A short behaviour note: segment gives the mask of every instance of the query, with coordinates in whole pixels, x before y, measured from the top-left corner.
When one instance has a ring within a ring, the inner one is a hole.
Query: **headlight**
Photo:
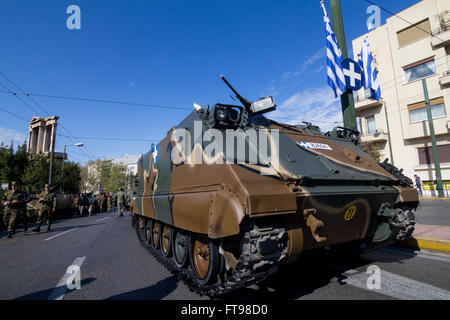
[[[226,117],[227,113],[225,109],[221,108],[217,108],[215,111],[215,116],[216,120],[221,121],[223,121]]]
[[[235,109],[231,109],[229,110],[228,111],[228,118],[231,122],[236,123],[238,122],[240,117],[240,113]]]

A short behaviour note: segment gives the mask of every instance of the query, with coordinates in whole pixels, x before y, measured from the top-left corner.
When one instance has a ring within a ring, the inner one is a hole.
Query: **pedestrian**
[[[89,217],[90,219],[93,212],[94,208],[93,209],[93,204],[90,204],[89,207],[88,211],[89,213]]]
[[[74,200],[74,212],[73,216],[76,216],[77,212],[79,212],[78,203],[80,198],[79,195],[75,197]]]
[[[56,209],[56,204],[55,193],[50,193],[50,189],[48,184],[46,184],[43,191],[40,195],[39,201],[40,207],[36,224],[37,224],[36,228],[31,231],[36,232],[40,232],[40,227],[45,217],[46,218],[47,226],[47,232],[49,232],[51,227],[51,220],[52,216]]]
[[[110,212],[111,212],[112,203],[111,203],[112,201],[111,196],[112,195],[108,194],[107,199],[107,211]]]
[[[421,182],[420,177],[419,177],[416,175],[414,175],[416,187],[418,190],[419,195],[423,197],[422,186]]]
[[[100,212],[103,212],[104,211],[105,201],[106,200],[102,192],[100,195],[99,193],[99,208]]]
[[[124,207],[126,200],[126,196],[123,190],[123,188],[121,188],[119,192],[118,192],[116,196],[117,196],[117,202],[119,214],[119,216],[123,217]]]
[[[110,193],[111,205],[111,212],[115,212],[115,202],[116,204],[115,194],[114,196],[112,192]]]
[[[18,218],[22,217],[22,222],[24,225],[24,231],[27,232],[28,228],[26,220],[26,204],[25,195],[20,189],[20,185],[16,182],[12,182],[11,190],[8,191],[6,195],[6,201],[3,203],[5,207],[4,216],[4,223],[7,228],[8,234],[8,238],[11,238],[15,231],[16,226]]]
[[[80,194],[78,202],[78,204],[80,215],[81,216],[83,215],[84,209],[85,208],[87,204],[87,200],[84,196],[83,194]]]

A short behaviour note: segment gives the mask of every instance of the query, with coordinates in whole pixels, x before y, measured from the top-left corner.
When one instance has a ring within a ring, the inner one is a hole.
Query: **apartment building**
[[[392,149],[392,160],[397,167],[404,169],[404,173],[411,178],[415,175],[419,176],[423,182],[425,195],[436,195],[434,182],[435,172],[422,80],[426,78],[431,108],[445,195],[450,195],[450,0],[423,0],[387,19],[385,24],[371,31],[368,35],[376,66],[381,90],[381,101],[371,100],[366,90],[362,89],[355,93],[355,110],[362,133],[362,142],[371,144],[381,151],[382,159],[391,157],[388,130],[390,134]],[[357,59],[366,34],[352,41],[353,51]]]

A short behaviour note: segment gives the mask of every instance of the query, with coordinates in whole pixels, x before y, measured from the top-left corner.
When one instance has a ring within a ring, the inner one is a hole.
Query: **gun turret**
[[[250,102],[239,94],[231,85],[225,78],[222,74],[220,77],[225,83],[233,92],[245,108],[247,112],[251,113],[251,102]]]

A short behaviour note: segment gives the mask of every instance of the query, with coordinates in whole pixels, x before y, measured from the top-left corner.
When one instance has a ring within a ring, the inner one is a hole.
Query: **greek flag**
[[[157,163],[158,147],[157,145],[153,145],[152,154],[153,160],[153,164],[156,164]]]
[[[377,77],[377,73],[374,62],[373,57],[368,40],[368,35],[366,35],[363,46],[362,46],[359,60],[358,62],[361,66],[364,72],[364,79],[365,77],[364,86],[366,89],[370,89],[371,93],[371,98],[375,99],[378,101],[380,100],[381,92]]]
[[[327,81],[329,85],[333,90],[335,97],[342,94],[346,91],[345,78],[343,73],[341,64],[343,59],[340,47],[336,40],[336,38],[332,27],[331,22],[328,16],[323,2],[321,4],[324,14],[324,19],[326,27],[326,36],[327,64]]]

